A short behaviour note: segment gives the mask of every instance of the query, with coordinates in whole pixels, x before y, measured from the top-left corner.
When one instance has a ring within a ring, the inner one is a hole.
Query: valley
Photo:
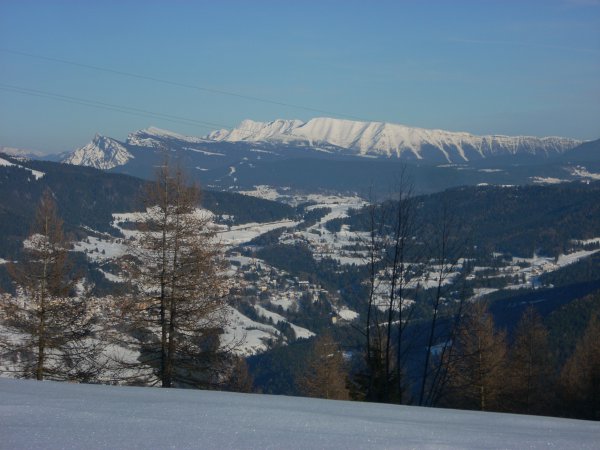
[[[533,161],[494,162],[494,158],[455,164],[423,163],[360,157],[361,161],[304,146],[280,137],[283,143],[251,142],[220,136],[216,143],[150,128],[132,135],[125,145],[98,135],[91,144],[75,152],[67,164],[4,156],[0,174],[0,188],[4,194],[0,278],[7,293],[14,289],[5,268],[20,257],[20,241],[25,238],[23,227],[11,228],[11,223],[30,221],[35,207],[33,200],[47,187],[56,193],[71,242],[70,252],[83,274],[98,315],[105,316],[129,281],[121,263],[139,237],[139,228],[147,218],[140,199],[147,182],[128,173],[151,177],[148,171],[166,157],[163,149],[172,148],[170,156],[205,186],[200,207],[194,214],[205,219],[225,257],[224,273],[229,287],[225,326],[220,332],[220,347],[232,356],[247,359],[257,389],[267,393],[297,395],[298,366],[281,364],[304,361],[309,344],[321,336],[332,334],[340,344],[351,372],[359,373],[363,344],[361,334],[368,316],[379,317],[378,328],[405,324],[415,346],[426,346],[423,335],[432,315],[431,304],[442,310],[433,348],[444,348],[451,312],[458,305],[488,302],[496,320],[512,333],[525,308],[533,304],[548,321],[571,302],[600,290],[600,206],[597,201],[600,190],[594,171],[598,161],[588,156],[574,166],[560,156]],[[393,240],[395,207],[409,200],[414,228],[401,240],[404,254],[401,277],[398,282],[388,266]],[[123,354],[130,363],[144,358],[129,337],[119,333],[119,342],[106,348],[107,361]],[[405,368],[417,384],[422,351],[409,350]],[[392,180],[402,173],[410,182],[410,188],[398,203]],[[401,282],[402,296],[394,301],[400,310],[387,317],[391,292],[395,292]],[[447,227],[447,252],[440,256],[439,226]],[[381,215],[376,238],[374,226],[369,214]],[[103,379],[117,379],[118,370],[107,369]],[[367,186],[367,177],[371,175],[380,183]],[[275,183],[252,183],[259,179]]]
[[[362,312],[353,299],[346,299],[352,294],[336,289],[326,289],[318,283],[319,277],[310,268],[328,266],[327,271],[334,278],[348,270],[355,276],[367,277],[366,267],[369,263],[367,246],[368,232],[352,230],[347,224],[332,232],[327,225],[333,220],[347,218],[350,210],[358,210],[366,205],[366,201],[357,197],[329,196],[316,194],[293,197],[277,194],[276,189],[262,186],[244,195],[259,195],[275,201],[283,199],[294,205],[304,204],[304,216],[272,222],[256,222],[234,225],[225,225],[233,218],[227,214],[219,216],[206,211],[210,215],[219,241],[224,247],[230,265],[229,272],[233,284],[244,291],[240,305],[236,305],[234,328],[225,333],[251,336],[239,349],[240,354],[247,356],[265,351],[273,341],[303,339],[322,331],[322,324],[303,329],[285,317],[289,314],[296,316],[302,301],[316,302],[326,300],[325,309],[332,324],[347,324],[360,318]],[[447,263],[451,270],[442,282],[446,291],[458,290],[470,294],[469,300],[479,300],[493,294],[495,298],[555,287],[545,280],[548,275],[585,260],[600,256],[600,237],[586,239],[572,240],[568,246],[568,252],[550,256],[521,257],[497,252],[471,257],[466,253]],[[74,251],[83,253],[104,277],[106,282],[120,282],[118,275],[109,270],[126,251],[123,241],[136,233],[119,225],[134,223],[141,213],[114,213],[112,225],[124,237],[120,238],[88,230],[93,235],[74,243]],[[417,287],[425,290],[437,287],[439,267],[423,262],[406,262],[418,274],[407,280],[407,290],[414,292]],[[305,249],[307,259],[292,267],[285,263],[286,270],[278,266],[278,259],[269,252],[278,248],[282,249],[290,259],[298,249]],[[387,291],[382,273],[380,295],[385,296]],[[311,211],[322,211],[317,221],[309,217]],[[287,328],[288,323],[294,332],[285,334],[280,328]],[[310,323],[312,318],[302,317],[302,324]],[[360,284],[361,280],[353,280],[355,284]],[[250,312],[247,318],[242,311]],[[385,301],[383,297],[379,301],[383,305]]]

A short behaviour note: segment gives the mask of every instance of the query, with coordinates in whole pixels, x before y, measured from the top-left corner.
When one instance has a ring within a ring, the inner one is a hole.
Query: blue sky
[[[221,127],[233,127],[245,118],[268,121],[278,118],[344,117],[483,134],[557,135],[585,139],[600,138],[600,0],[484,1],[308,1],[56,1],[0,0],[0,145],[52,152],[71,150],[88,142],[96,132],[123,140],[128,133],[151,125],[197,136]],[[138,116],[114,110],[115,106],[147,111]],[[81,102],[93,101],[96,107],[84,106]]]

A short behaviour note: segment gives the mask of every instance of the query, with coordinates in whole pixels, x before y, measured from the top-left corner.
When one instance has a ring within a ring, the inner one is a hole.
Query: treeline
[[[390,398],[390,402],[416,405],[600,420],[600,291],[555,311],[545,322],[533,306],[529,306],[523,313],[512,334],[498,328],[485,302],[472,303],[465,307],[459,324],[454,331],[451,349],[445,352],[435,352],[431,355],[429,380],[424,386],[424,393],[421,397],[420,380],[416,377],[412,377],[408,368],[402,373],[412,380],[400,399]],[[368,400],[370,385],[363,368],[356,364],[360,349],[341,344],[350,342],[341,327],[335,329],[335,335],[326,333],[308,341],[298,341],[288,346],[279,346],[264,354],[249,358],[250,368],[255,380],[255,386],[260,392],[337,399]],[[556,343],[563,340],[570,344],[567,352]],[[417,357],[413,364],[421,365],[423,360]]]
[[[465,225],[465,232],[481,249],[489,254],[494,251],[505,252],[515,256],[529,257],[534,253],[551,256],[568,252],[571,247],[571,240],[597,237],[600,223],[600,182],[590,183],[573,182],[549,186],[525,186],[501,187],[485,186],[453,189],[421,199],[421,205],[424,223],[435,215],[436,203],[450,205],[457,220]]]
[[[583,332],[575,342],[573,351],[562,362],[550,333],[535,308],[529,307],[523,314],[512,337],[508,337],[506,331],[497,329],[491,316],[483,303],[476,303],[469,308],[457,333],[455,349],[446,361],[439,362],[444,368],[447,379],[435,404],[439,406],[515,413],[548,415],[596,420],[600,419],[600,310],[600,293],[585,300],[595,305],[594,312],[582,328]]]

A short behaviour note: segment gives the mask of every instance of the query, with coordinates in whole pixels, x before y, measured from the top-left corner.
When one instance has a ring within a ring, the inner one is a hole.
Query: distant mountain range
[[[272,122],[258,122],[246,120],[233,130],[219,130],[202,137],[189,137],[152,127],[132,133],[125,142],[97,135],[89,144],[76,150],[65,158],[64,162],[104,169],[110,169],[124,165],[137,156],[135,150],[142,148],[193,151],[209,157],[225,156],[237,145],[254,146],[249,150],[258,153],[264,145],[263,155],[276,149],[281,152],[280,157],[296,157],[298,152],[284,150],[288,147],[300,148],[314,157],[333,156],[390,159],[390,158],[440,163],[463,163],[488,158],[507,156],[517,159],[521,156],[550,157],[563,154],[580,145],[582,141],[566,138],[557,137],[499,136],[477,136],[467,133],[406,127],[402,125],[376,122],[364,122],[327,118],[316,118],[305,122],[298,120],[276,120]],[[225,143],[231,144],[223,151],[202,149],[203,145],[216,148]]]
[[[189,171],[192,177],[205,186],[213,189],[239,191],[259,184],[309,191],[320,190],[363,193],[371,189],[389,190],[401,166],[407,165],[415,182],[415,190],[422,193],[438,191],[453,186],[487,183],[499,185],[559,182],[580,179],[583,173],[595,180],[600,168],[600,140],[587,142],[559,137],[538,137],[478,136],[470,134],[408,127],[395,124],[318,118],[305,122],[294,120],[276,120],[272,122],[244,121],[234,130],[219,130],[200,137],[186,136],[152,127],[131,133],[124,142],[97,134],[90,143],[62,157],[62,162],[128,174],[150,179],[158,166],[168,157]]]
[[[32,159],[40,159],[44,158],[44,154],[41,152],[19,148],[9,147],[0,146],[0,153],[16,157],[20,157]]]

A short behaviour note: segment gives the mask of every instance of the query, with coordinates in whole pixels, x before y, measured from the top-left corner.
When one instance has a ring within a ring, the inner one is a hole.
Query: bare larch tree
[[[99,370],[95,363],[95,359],[100,350],[98,341],[93,338],[93,316],[86,297],[77,292],[76,285],[79,280],[72,273],[72,268],[69,262],[68,245],[63,233],[63,223],[57,213],[57,207],[51,192],[46,189],[40,201],[29,237],[25,240],[22,256],[18,262],[9,264],[8,270],[16,285],[16,296],[4,295],[0,304],[0,312],[6,328],[2,341],[2,359],[12,358],[15,375],[40,380],[47,379],[64,379],[82,381],[92,381]]]
[[[176,385],[207,386],[218,372],[220,336],[226,323],[226,290],[221,249],[209,224],[209,215],[199,210],[200,191],[197,186],[188,184],[181,168],[173,169],[166,163],[157,172],[156,179],[149,185],[144,199],[146,208],[138,234],[131,240],[125,266],[132,279],[133,292],[131,298],[124,304],[130,321],[130,331],[141,343],[141,362],[153,369],[151,382],[159,382],[163,388]]]

